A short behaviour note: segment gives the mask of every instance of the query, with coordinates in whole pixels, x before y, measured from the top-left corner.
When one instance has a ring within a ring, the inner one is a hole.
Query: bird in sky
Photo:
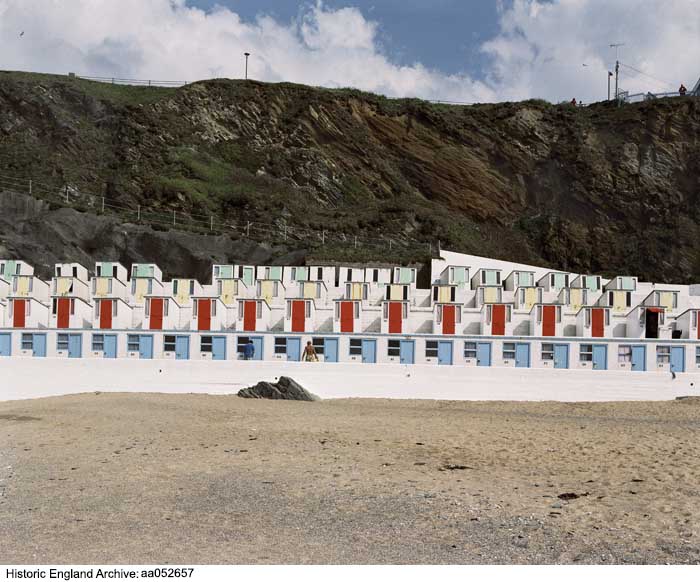
[[[25,33],[26,32],[22,31],[19,36],[22,37],[23,37]]]

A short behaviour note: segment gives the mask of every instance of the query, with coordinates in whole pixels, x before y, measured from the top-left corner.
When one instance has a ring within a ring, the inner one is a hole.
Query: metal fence
[[[685,95],[681,95],[677,90],[673,92],[653,93],[649,92],[645,93],[627,94],[620,94],[621,100],[628,103],[640,102],[664,98],[683,97],[690,97],[694,96],[694,93],[688,91]]]
[[[372,238],[331,230],[318,230],[289,225],[284,218],[271,223],[245,220],[223,219],[218,216],[184,212],[176,209],[170,210],[158,209],[136,204],[131,206],[119,203],[104,196],[87,193],[71,185],[53,186],[29,178],[4,175],[0,175],[0,192],[4,191],[29,195],[57,206],[104,215],[116,216],[122,221],[155,227],[206,234],[225,234],[235,237],[267,242],[304,242],[315,248],[342,246],[349,251],[365,250],[376,252],[435,256],[439,251],[440,241],[423,242],[405,237],[383,236]]]

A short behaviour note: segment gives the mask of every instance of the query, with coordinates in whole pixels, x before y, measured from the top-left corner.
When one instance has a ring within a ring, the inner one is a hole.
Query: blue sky
[[[607,98],[607,74],[615,59],[610,43],[622,41],[620,87],[629,93],[675,91],[681,82],[691,89],[700,76],[700,0],[302,0],[55,0],[0,0],[0,68],[111,77],[192,81],[209,78],[241,78],[244,73],[243,51],[251,51],[249,77],[266,82],[286,81],[326,87],[353,87],[394,97],[411,97],[472,103],[542,98],[554,102],[576,100],[590,102]]]
[[[492,0],[359,0],[351,1],[325,0],[323,4],[329,8],[340,8],[346,6],[356,6],[368,18],[378,22],[381,48],[396,64],[407,65],[419,62],[429,67],[453,74],[465,71],[475,76],[482,76],[488,63],[488,57],[479,51],[479,45],[496,34],[499,26],[497,3]],[[289,21],[299,16],[300,8],[311,3],[271,0],[191,0],[191,4],[208,10],[217,5],[224,6],[237,13],[243,18],[252,21],[260,14],[269,14],[281,21]]]

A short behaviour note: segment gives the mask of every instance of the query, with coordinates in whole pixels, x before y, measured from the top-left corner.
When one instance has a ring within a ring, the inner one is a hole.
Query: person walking
[[[248,343],[244,345],[243,356],[244,354],[244,360],[253,360],[255,353],[255,346],[252,340],[253,339],[249,339]]]
[[[318,362],[318,357],[314,347],[313,346],[311,341],[307,341],[307,343],[304,349],[302,357],[302,361],[309,362]]]

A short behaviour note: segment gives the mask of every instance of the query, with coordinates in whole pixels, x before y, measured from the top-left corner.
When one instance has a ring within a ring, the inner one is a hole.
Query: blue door
[[[491,366],[491,343],[477,343],[477,366]]]
[[[338,339],[334,338],[325,338],[324,341],[324,362],[338,362]]]
[[[176,359],[189,359],[189,336],[176,336],[175,351],[176,355]]]
[[[371,339],[362,339],[362,363],[376,363],[376,340]]]
[[[0,334],[0,356],[11,356],[11,335],[8,333]]]
[[[568,369],[569,365],[569,344],[554,344],[554,368]]]
[[[685,371],[685,348],[680,346],[671,347],[671,355],[670,368],[672,372],[680,373]]]
[[[400,340],[400,364],[414,364],[414,360],[415,346],[414,341],[406,340]]]
[[[117,358],[117,335],[104,335],[104,349],[103,354],[105,358]]]
[[[301,338],[293,338],[289,337],[286,342],[287,358],[288,361],[300,361],[301,357]]]
[[[153,359],[153,335],[140,335],[139,338],[139,355],[141,359]]]
[[[515,363],[516,367],[530,367],[530,345],[526,343],[516,343]]]
[[[32,345],[34,357],[46,357],[46,334],[33,334],[33,345]]]
[[[593,351],[592,355],[593,361],[593,370],[607,370],[607,345],[594,344],[592,347]]]
[[[70,358],[80,358],[82,355],[82,334],[69,334],[68,357]]]
[[[263,338],[258,336],[259,337],[253,337],[249,338],[253,343],[254,347],[254,351],[253,360],[263,360]]]
[[[631,346],[631,371],[646,371],[646,346]]]
[[[213,336],[212,339],[212,360],[226,360],[226,336]]]
[[[438,341],[438,365],[453,365],[453,341]]]

